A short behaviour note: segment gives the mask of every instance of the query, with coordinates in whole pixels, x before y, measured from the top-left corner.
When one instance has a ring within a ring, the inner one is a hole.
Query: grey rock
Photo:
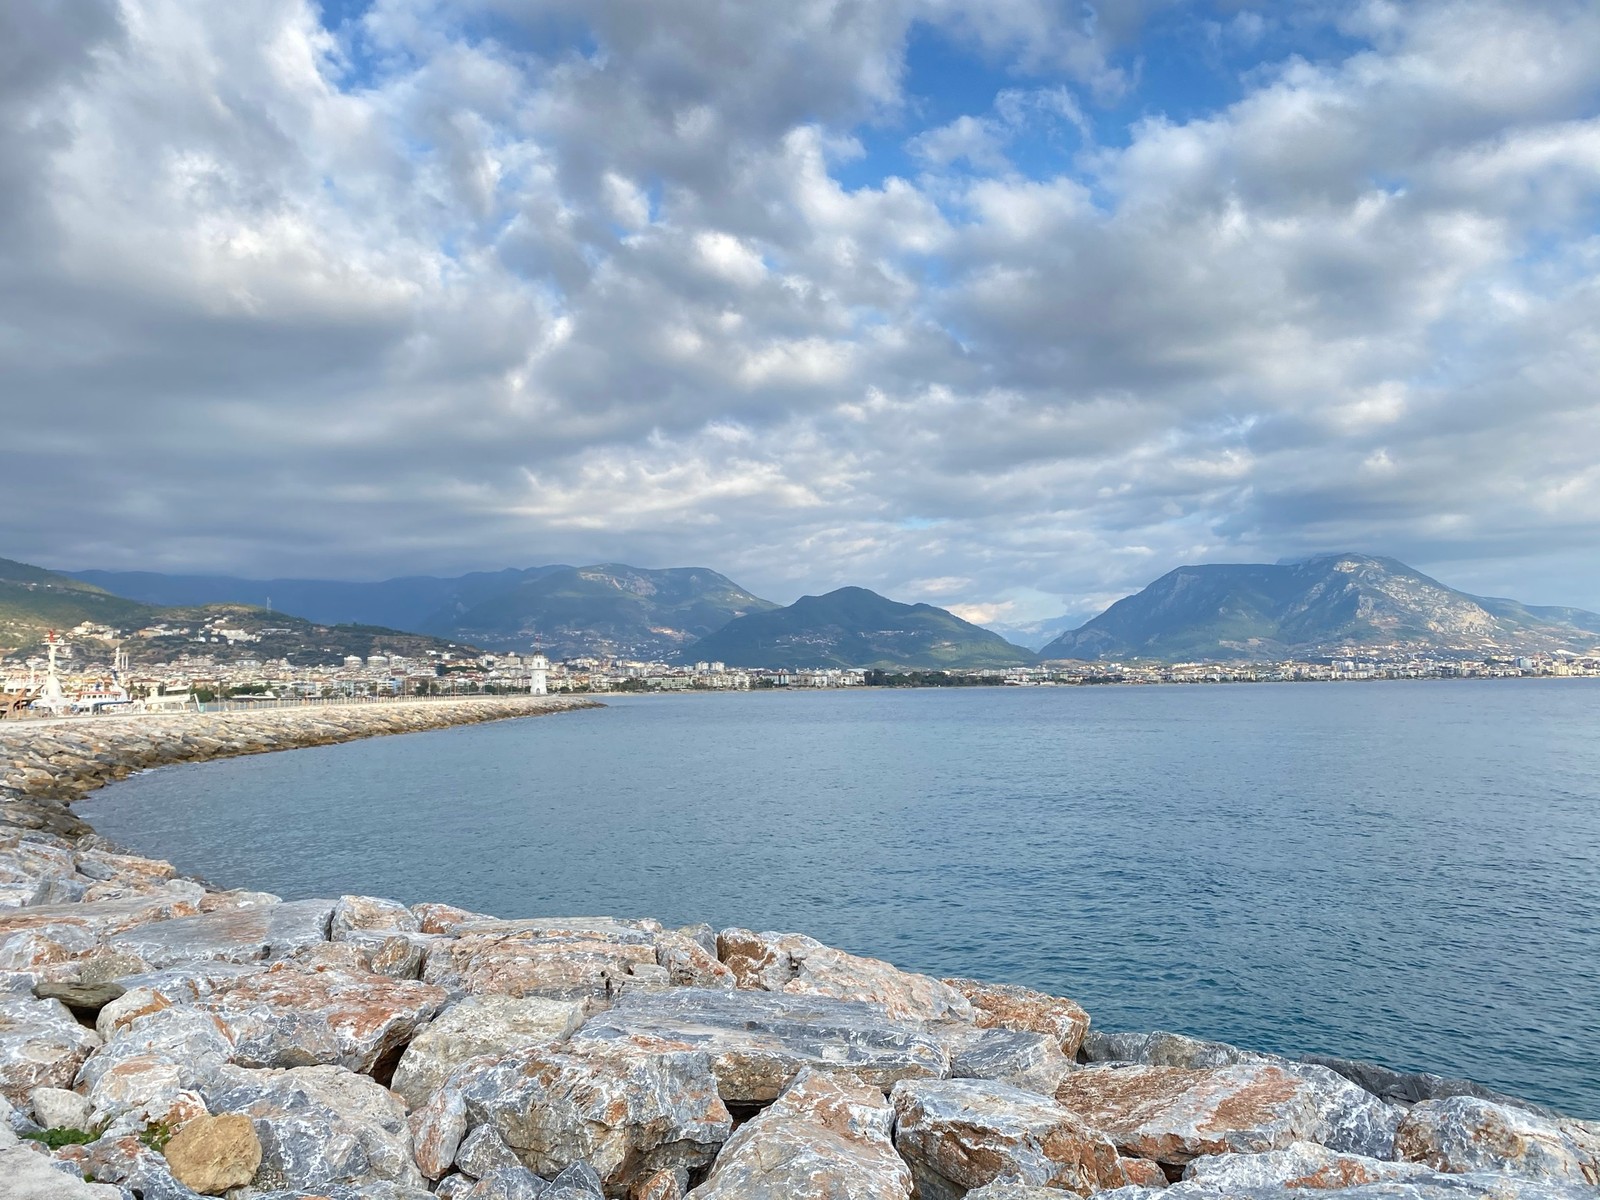
[[[966,1193],[967,1200],[1061,1200],[1077,1194],[1066,1190],[1018,1183],[1011,1181],[998,1181]],[[1148,1192],[1150,1197],[1159,1197],[1164,1194],[1159,1190],[1128,1187],[1099,1193],[1104,1196],[1114,1195],[1125,1196],[1132,1200],[1130,1193]]]
[[[183,1093],[197,1091],[227,1064],[233,1052],[232,1038],[212,1015],[189,1007],[163,1007],[146,1012],[114,1030],[112,1038],[86,1061],[77,1076],[76,1085],[84,1090],[93,1105],[95,1122],[105,1122],[134,1110],[165,1110]]]
[[[481,1125],[472,1131],[461,1143],[455,1157],[455,1164],[463,1172],[475,1178],[482,1178],[497,1168],[521,1166],[520,1161],[491,1125]]]
[[[549,1188],[544,1195],[544,1200],[605,1200],[602,1182],[595,1170],[586,1163],[580,1162],[571,1165],[559,1172],[550,1182]]]
[[[600,1175],[608,1192],[621,1193],[638,1177],[659,1169],[695,1169],[710,1163],[731,1130],[731,1119],[720,1098],[706,1055],[653,1039],[633,1042],[534,1048],[496,1059],[472,1060],[457,1071],[418,1117],[419,1156],[436,1165],[442,1153],[428,1147],[431,1113],[449,1113],[453,1095],[461,1095],[469,1128],[489,1124],[526,1166],[547,1177],[577,1162],[587,1162]]]
[[[894,1147],[892,1135],[894,1115],[878,1089],[847,1078],[805,1069],[773,1104],[739,1128],[720,1153],[705,1183],[690,1193],[689,1200],[832,1200],[835,1196],[856,1200],[906,1200],[911,1194],[913,1175]]]
[[[949,1051],[919,1023],[894,1020],[878,1005],[812,995],[680,988],[664,992],[624,995],[610,1010],[592,1017],[572,1038],[572,1044],[618,1042],[630,1039],[662,1039],[704,1050],[710,1057],[723,1099],[735,1103],[771,1101],[804,1066],[847,1075],[885,1090],[903,1078],[941,1078],[949,1073]]]
[[[1185,1168],[1182,1192],[1231,1193],[1237,1190],[1267,1187],[1288,1187],[1298,1189],[1333,1190],[1380,1182],[1415,1179],[1432,1173],[1421,1165],[1340,1153],[1315,1143],[1297,1142],[1283,1149],[1254,1154],[1235,1153],[1198,1157]]]
[[[34,1090],[40,1086],[70,1088],[80,1067],[100,1044],[97,1034],[79,1024],[59,1001],[37,999],[31,996],[0,996],[0,1095],[19,1107],[27,1104]]]
[[[119,952],[137,955],[159,969],[197,960],[218,960],[237,963],[287,957],[327,938],[335,902],[330,900],[306,900],[270,905],[235,908],[141,925],[110,937],[109,946]]]
[[[1106,1136],[1054,1101],[1006,1084],[983,1080],[942,1080],[897,1083],[890,1097],[896,1114],[894,1144],[917,1172],[919,1193],[978,1188],[1001,1179],[1037,1185],[1063,1187],[1083,1195],[1124,1183],[1117,1150]]]
[[[525,1167],[518,1165],[497,1168],[485,1175],[472,1187],[463,1193],[465,1200],[541,1200],[550,1196],[551,1192],[546,1182]]]
[[[263,1146],[263,1161],[256,1183],[261,1188],[321,1188],[342,1184],[361,1186],[386,1181],[423,1191],[425,1184],[412,1157],[412,1142],[401,1101],[371,1079],[336,1066],[318,1066],[279,1070],[251,1070],[229,1066],[200,1088],[208,1110],[215,1114],[237,1112],[252,1118]]]
[[[476,1178],[463,1174],[452,1174],[440,1180],[434,1190],[434,1195],[440,1200],[462,1200],[477,1183]]]
[[[346,940],[352,933],[369,932],[420,932],[420,923],[417,917],[405,906],[396,901],[367,896],[347,895],[339,898],[332,911],[330,923],[330,937],[335,941]]]
[[[92,1128],[92,1106],[87,1097],[74,1091],[53,1087],[35,1088],[31,1098],[33,1116],[36,1123],[43,1129],[70,1129],[86,1131]]]
[[[516,1050],[565,1041],[583,1022],[585,1009],[581,1002],[492,995],[468,997],[444,1009],[410,1041],[395,1070],[391,1087],[413,1110],[424,1103],[458,1065],[480,1055],[502,1056]]]
[[[1497,1171],[1567,1183],[1600,1186],[1600,1126],[1570,1119],[1553,1118],[1471,1097],[1454,1097],[1417,1103],[1401,1122],[1395,1140],[1396,1156],[1446,1172]]]
[[[85,1182],[81,1174],[66,1164],[59,1164],[31,1149],[16,1146],[0,1150],[0,1200],[123,1200],[123,1192],[115,1186]]]
[[[951,1077],[992,1080],[1011,1084],[1051,1098],[1064,1077],[1074,1069],[1074,1064],[1062,1051],[1055,1037],[1045,1033],[994,1028],[973,1030],[957,1028],[943,1035],[951,1054]]]
[[[75,1013],[89,1015],[97,1014],[106,1005],[122,996],[127,989],[115,982],[89,983],[63,983],[41,982],[34,987],[34,994],[40,998],[59,1000]]]
[[[1122,1033],[1110,1033],[1090,1030],[1083,1038],[1080,1055],[1087,1063],[1127,1062],[1145,1065],[1205,1069],[1244,1063],[1270,1062],[1282,1065],[1287,1061],[1277,1056],[1241,1049],[1226,1043],[1201,1039],[1165,1031]]]
[[[1557,1115],[1547,1107],[1501,1093],[1476,1082],[1429,1073],[1409,1073],[1397,1071],[1371,1062],[1319,1055],[1303,1055],[1299,1062],[1328,1068],[1389,1103],[1408,1107],[1426,1100],[1465,1096],[1479,1098],[1508,1107],[1521,1108],[1550,1118]]]

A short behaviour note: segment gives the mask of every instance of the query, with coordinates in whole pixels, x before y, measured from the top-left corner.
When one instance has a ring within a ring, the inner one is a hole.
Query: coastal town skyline
[[[547,562],[704,563],[781,602],[851,582],[1000,624],[1091,613],[1181,563],[1266,562],[1336,549],[1388,553],[1474,593],[1600,609],[1600,477],[1594,470],[1593,234],[1599,188],[1600,10],[1580,2],[1101,3],[1082,9],[1042,0],[726,6],[331,0],[200,7],[155,0],[88,0],[67,12],[23,3],[0,13],[0,37],[18,64],[1,86],[0,164],[9,200],[0,218],[2,466],[28,517],[8,522],[7,554],[47,566],[363,580]]]

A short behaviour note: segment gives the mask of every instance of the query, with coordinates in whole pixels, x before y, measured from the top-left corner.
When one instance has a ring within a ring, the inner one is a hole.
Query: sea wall
[[[1073,1000],[1004,984],[915,974],[790,933],[666,926],[649,919],[542,915],[503,919],[443,905],[354,895],[291,900],[182,879],[169,863],[120,852],[72,816],[70,801],[105,782],[151,766],[563,710],[573,701],[522,698],[0,726],[0,1198],[381,1200],[1048,1200],[1106,1192],[1114,1200],[1297,1200],[1308,1188],[1358,1200],[1594,1200],[1600,1180],[1600,1129],[1463,1083],[1336,1060],[1293,1060],[1167,1033],[1103,1034]]]

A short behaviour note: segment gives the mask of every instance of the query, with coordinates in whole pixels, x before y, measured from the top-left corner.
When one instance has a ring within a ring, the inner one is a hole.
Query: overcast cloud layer
[[[1320,3],[992,0],[386,0],[324,9],[303,0],[19,0],[0,9],[0,555],[56,565],[364,578],[560,561],[712,566],[778,601],[852,582],[995,621],[1092,610],[1183,562],[1261,560],[1333,548],[1393,553],[1467,588],[1600,608],[1600,7],[1587,0]]]

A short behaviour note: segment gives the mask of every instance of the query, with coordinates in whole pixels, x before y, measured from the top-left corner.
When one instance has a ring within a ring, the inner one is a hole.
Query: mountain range
[[[1492,650],[1593,650],[1600,641],[1600,615],[1576,609],[1532,606],[1459,592],[1391,558],[1349,553],[1275,564],[1212,564],[1180,567],[1067,633],[1064,618],[1013,629],[985,629],[927,604],[901,604],[861,588],[845,588],[780,607],[706,568],[643,569],[615,563],[581,567],[557,564],[444,578],[412,575],[375,583],[83,571],[73,577],[8,563],[13,609],[18,587],[30,586],[34,631],[118,612],[132,602],[162,605],[266,604],[325,628],[346,629],[345,623],[403,629],[452,643],[523,651],[538,643],[557,659],[589,655],[639,660],[722,661],[735,666],[840,666],[921,669],[1002,667],[1058,659],[1259,660],[1351,654],[1382,648],[1464,654]],[[5,609],[0,607],[0,646],[5,644]]]
[[[189,651],[224,660],[286,658],[299,665],[338,663],[346,656],[397,655],[421,659],[430,652],[455,658],[473,652],[473,648],[423,634],[359,624],[326,624],[256,606],[226,602],[161,607],[114,594],[79,578],[0,558],[0,654],[41,651],[49,630],[65,632],[85,622],[127,631],[144,630],[150,634],[125,639],[122,644],[134,661],[165,661]],[[222,628],[246,635],[230,642]]]
[[[899,603],[860,587],[845,587],[820,596],[803,596],[792,605],[739,617],[685,650],[686,659],[723,661],[730,666],[763,666],[897,668],[920,670],[995,668],[1024,665],[1036,661],[1032,652],[1008,642],[997,634],[931,605]]]
[[[1475,596],[1452,589],[1392,558],[1346,553],[1277,564],[1217,564],[1179,567],[1042,648],[1040,658],[1097,660],[1142,657],[1164,660],[1264,660],[1349,653],[1389,646],[1409,651],[1468,652],[1497,649],[1586,651],[1600,645],[1600,615],[1571,608],[1530,607],[1511,600]]]
[[[446,578],[412,575],[369,584],[299,579],[250,580],[226,576],[173,576],[142,572],[82,571],[74,576],[126,597],[152,603],[181,605],[224,601],[264,604],[320,622],[354,622],[397,627],[491,649],[526,650],[537,644],[558,659],[590,655],[651,661],[664,659],[738,617],[779,607],[743,589],[720,573],[702,568],[642,569],[616,563],[581,567],[555,564]]]

